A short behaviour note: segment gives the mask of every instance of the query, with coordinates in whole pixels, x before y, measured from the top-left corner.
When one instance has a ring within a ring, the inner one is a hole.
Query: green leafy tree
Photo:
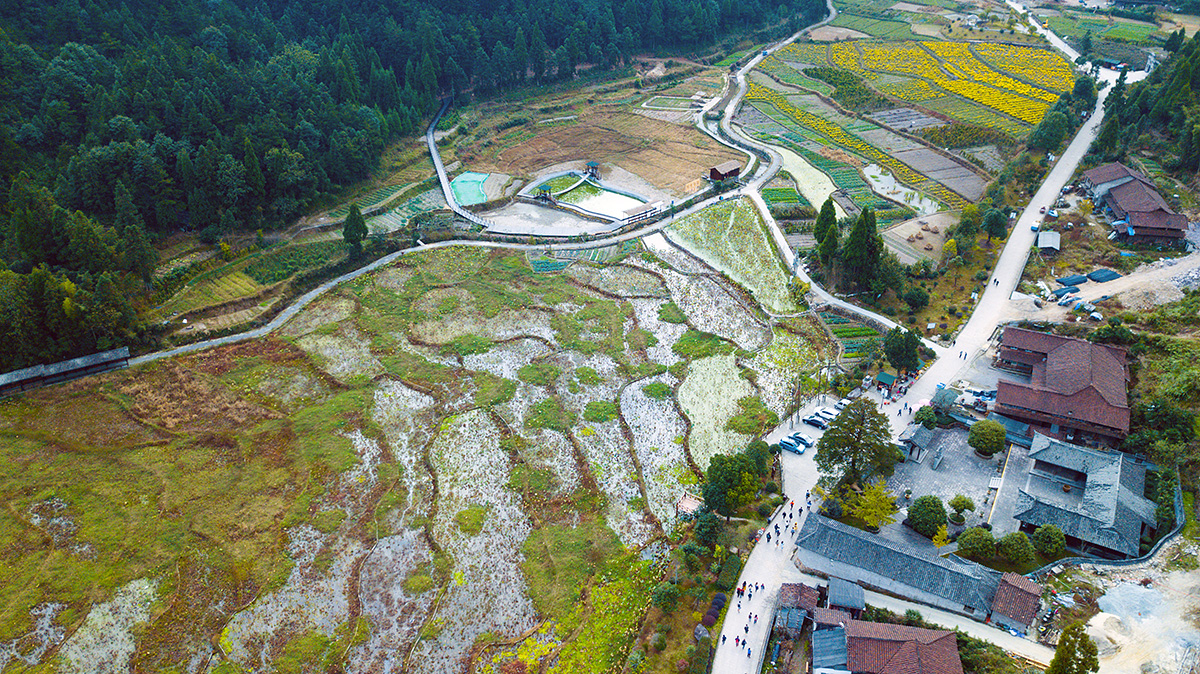
[[[917,369],[919,363],[920,349],[920,340],[913,332],[897,327],[889,331],[885,336],[883,342],[884,352],[890,364],[898,370],[913,371]]]
[[[860,492],[852,497],[848,509],[851,514],[860,519],[869,527],[876,529],[883,525],[890,524],[896,521],[895,514],[897,510],[895,503],[895,498],[886,487],[886,483],[881,479],[870,483]]]
[[[711,548],[716,544],[721,531],[722,525],[716,514],[712,512],[705,512],[698,517],[694,529],[694,533],[697,540],[702,544]]]
[[[973,500],[966,496],[961,494],[957,494],[947,503],[953,511],[957,520],[961,522],[963,511],[975,511],[975,505]]]
[[[903,300],[913,312],[919,311],[929,304],[929,293],[923,288],[919,286],[911,286],[903,293]]]
[[[1053,558],[1061,556],[1066,550],[1066,543],[1064,534],[1060,528],[1054,525],[1042,525],[1035,530],[1032,539],[1033,547],[1045,557]]]
[[[348,214],[344,222],[343,233],[343,237],[345,241],[352,249],[356,253],[361,252],[362,248],[362,243],[368,233],[367,227],[365,221],[357,204],[352,204]]]
[[[1172,33],[1166,41],[1164,45],[1164,50],[1172,54],[1179,50],[1183,43],[1185,38],[1184,30],[1182,28]],[[1121,71],[1123,76],[1125,71]]]
[[[1044,674],[1087,674],[1099,671],[1098,648],[1091,638],[1084,630],[1083,623],[1077,622],[1068,626],[1063,630],[1056,648],[1054,656]]]
[[[955,231],[955,237],[960,236],[965,239],[972,239],[979,230],[982,222],[982,215],[978,205],[970,204],[962,208],[958,225]]]
[[[933,408],[928,405],[926,405],[917,410],[914,416],[914,420],[919,423],[921,423],[928,429],[932,429],[936,427],[936,414]]]
[[[962,556],[977,560],[987,560],[995,555],[996,545],[992,533],[987,529],[980,527],[972,527],[962,532],[957,539],[957,552]]]
[[[676,584],[667,581],[663,581],[656,585],[652,592],[652,603],[661,609],[665,612],[670,612],[675,610],[681,592]]]
[[[1081,101],[1090,108],[1095,104],[1097,96],[1097,92],[1094,78],[1087,75],[1079,75],[1075,81],[1072,92],[1073,96]]]
[[[818,243],[821,243],[831,227],[836,227],[836,213],[834,204],[832,198],[827,198],[823,204],[814,225],[814,235]]]
[[[994,238],[1003,238],[1007,231],[1007,219],[1002,211],[993,208],[988,210],[984,216],[983,227],[990,241]]]
[[[750,502],[757,491],[759,471],[753,460],[744,453],[733,455],[717,455],[712,458],[706,472],[706,479],[703,489],[703,498],[708,508],[727,517],[732,516],[737,510]]]
[[[1042,120],[1029,137],[1028,144],[1030,148],[1052,152],[1057,150],[1064,140],[1069,129],[1069,123],[1064,113],[1057,111],[1050,111]]]
[[[988,418],[977,422],[971,426],[968,436],[968,444],[981,454],[989,457],[1003,450],[1006,442],[1006,429],[999,423]]]
[[[934,495],[925,495],[916,499],[908,510],[908,518],[911,525],[914,530],[930,539],[935,535],[939,527],[947,523],[947,515],[941,499]]]
[[[891,432],[888,420],[878,409],[875,403],[865,396],[854,400],[835,418],[816,445],[815,463],[823,474],[835,480],[841,478],[850,483],[858,482],[861,477],[878,473],[892,468],[898,459],[897,451],[891,442]]]
[[[1034,549],[1026,533],[1017,531],[1010,533],[1000,538],[997,542],[997,549],[1001,557],[1016,564],[1028,564],[1035,559]]]

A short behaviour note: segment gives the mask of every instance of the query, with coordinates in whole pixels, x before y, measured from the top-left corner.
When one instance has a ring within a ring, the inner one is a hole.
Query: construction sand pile
[[[1200,653],[1200,625],[1196,622],[1200,606],[1200,570],[1163,572],[1162,565],[1175,566],[1172,562],[1197,554],[1197,545],[1186,541],[1166,546],[1148,563],[1122,568],[1085,567],[1080,570],[1096,572],[1096,581],[1107,589],[1097,602],[1101,612],[1088,622],[1087,631],[1098,646],[1102,674],[1128,674],[1140,672],[1190,672]]]
[[[1157,306],[1183,299],[1184,295],[1180,288],[1175,285],[1162,284],[1154,286],[1135,289],[1118,295],[1119,301],[1126,310],[1140,311],[1150,310]]]

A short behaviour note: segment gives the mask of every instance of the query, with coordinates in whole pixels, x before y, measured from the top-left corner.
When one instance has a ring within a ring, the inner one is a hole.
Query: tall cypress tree
[[[827,198],[822,206],[814,226],[814,234],[818,243],[823,242],[824,238],[830,227],[836,225],[836,213],[832,198]]]
[[[357,204],[352,204],[348,214],[344,223],[343,234],[344,239],[348,245],[350,245],[355,254],[361,253],[362,247],[362,242],[366,237],[368,232],[365,221]]]

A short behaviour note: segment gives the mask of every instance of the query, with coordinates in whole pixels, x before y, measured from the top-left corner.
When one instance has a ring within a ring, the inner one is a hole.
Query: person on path
[[[751,656],[751,651],[749,648],[747,651],[747,658],[749,659]]]
[[[739,613],[740,613],[742,606],[741,607],[741,602],[739,599],[737,607]]]
[[[766,534],[766,539],[768,543],[771,541],[771,534],[769,533]]]
[[[748,624],[744,626],[744,633],[748,635],[749,628],[749,624]]]
[[[735,637],[735,646],[740,647],[741,643],[740,641],[740,637],[736,636]]]
[[[723,634],[721,638],[721,642],[722,644],[726,643],[727,637],[724,635]]]

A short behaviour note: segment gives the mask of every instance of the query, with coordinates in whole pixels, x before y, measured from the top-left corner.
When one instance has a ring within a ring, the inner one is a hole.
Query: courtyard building
[[[1143,496],[1148,465],[1118,451],[1083,447],[1040,435],[1035,435],[1029,453],[1032,464],[1025,479],[1025,486],[1019,491],[1014,516],[1021,524],[1020,529],[1031,534],[1038,526],[1055,525],[1063,531],[1068,547],[1085,554],[1114,559],[1137,557],[1140,553],[1140,540],[1156,528],[1155,504]]]

